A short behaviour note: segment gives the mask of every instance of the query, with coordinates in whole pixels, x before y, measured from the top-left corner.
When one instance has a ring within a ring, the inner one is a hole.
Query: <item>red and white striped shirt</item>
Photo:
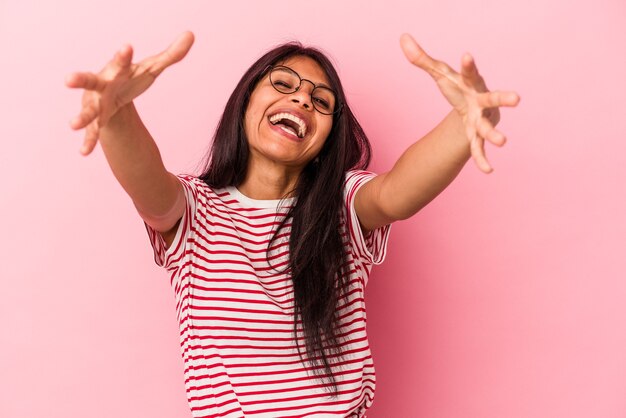
[[[193,417],[363,417],[372,403],[375,389],[375,370],[367,338],[364,291],[372,265],[384,260],[390,225],[363,235],[353,205],[356,190],[375,175],[364,171],[349,171],[344,186],[345,207],[342,219],[350,273],[348,302],[342,299],[338,307],[341,320],[344,360],[331,363],[338,386],[338,396],[332,399],[319,380],[299,358],[293,333],[293,286],[286,267],[288,261],[290,221],[272,245],[270,265],[267,260],[268,242],[293,199],[286,199],[278,206],[279,201],[255,200],[246,197],[235,188],[213,190],[200,179],[189,176],[178,176],[185,189],[187,206],[174,240],[168,249],[159,233],[147,227],[157,264],[168,269],[175,295],[187,394]],[[306,354],[299,324],[300,349],[305,359]]]

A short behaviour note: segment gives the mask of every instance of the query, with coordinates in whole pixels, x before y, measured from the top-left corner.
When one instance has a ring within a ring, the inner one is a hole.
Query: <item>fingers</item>
[[[478,136],[487,140],[497,146],[503,146],[506,142],[506,138],[504,134],[499,131],[495,129],[491,122],[486,117],[481,117],[476,124],[476,131]]]
[[[476,164],[480,170],[486,173],[492,173],[493,169],[486,158],[484,148],[484,139],[475,134],[470,141],[470,146],[471,154]]]
[[[426,53],[412,37],[411,35],[405,33],[400,36],[400,44],[404,54],[411,63],[428,72],[431,76],[436,77],[441,75],[443,69],[437,67],[441,67],[441,63],[435,60]]]
[[[487,88],[483,79],[480,75],[477,68],[474,60],[472,56],[468,53],[463,55],[461,62],[461,74],[466,84],[474,87],[478,91],[487,91]]]
[[[461,70],[457,72],[443,61],[436,60],[429,56],[409,34],[403,34],[400,39],[401,48],[406,57],[411,63],[427,72],[435,79],[440,90],[453,107],[463,116],[467,138],[469,139],[471,154],[478,168],[485,173],[491,173],[493,169],[487,160],[484,148],[484,141],[488,141],[499,147],[505,144],[506,138],[503,133],[495,129],[500,117],[499,107],[514,107],[519,103],[520,97],[513,91],[488,91],[484,80],[478,70],[473,57],[468,53],[464,54],[461,61]]]
[[[461,74],[465,77],[471,79],[478,79],[480,76],[476,67],[475,62],[471,54],[465,53],[462,58],[461,67]]]
[[[511,91],[492,91],[490,92],[486,92],[477,96],[478,105],[483,108],[508,107],[516,107],[520,100],[520,96],[516,93]]]
[[[88,72],[78,72],[68,75],[65,81],[66,86],[72,88],[78,88],[88,90],[101,92],[106,86],[106,82],[96,74]]]
[[[95,120],[99,113],[99,109],[95,105],[91,104],[86,106],[81,110],[80,114],[70,121],[70,127],[75,130],[81,129],[87,126]]]
[[[168,65],[175,63],[183,59],[186,55],[190,49],[194,42],[195,38],[192,32],[188,31],[178,36],[178,37],[168,48],[165,52],[167,53],[171,61],[168,61]]]
[[[432,60],[410,35],[405,33],[400,36],[400,44],[403,52],[408,60],[413,64],[425,70],[430,66],[432,66]]]
[[[188,31],[178,36],[175,40],[166,50],[159,54],[146,60],[146,63],[149,63],[150,71],[154,76],[159,75],[163,70],[175,63],[179,62],[186,56],[194,42],[194,36],[192,32]]]
[[[132,47],[129,45],[125,45],[115,54],[113,60],[109,63],[116,73],[121,72],[126,70],[130,67],[132,63],[133,51]]]
[[[95,74],[91,72],[75,72],[66,77],[65,82],[66,86],[72,88],[77,88],[94,91],[101,92],[104,90],[107,84],[107,80],[101,74]],[[125,70],[131,65],[133,52],[131,47],[128,45],[117,51],[113,59],[106,65],[115,71],[115,73]]]
[[[80,150],[80,153],[85,156],[90,154],[96,146],[99,134],[98,124],[95,120],[94,122],[88,125],[85,131],[85,136],[83,144]]]
[[[478,168],[485,173],[491,173],[493,169],[486,158],[484,147],[484,135],[489,135],[489,131],[494,131],[487,120],[481,126],[481,120],[484,118],[480,118],[476,123],[470,123],[466,125],[466,135],[470,142],[470,149],[471,155]]]
[[[482,116],[476,118],[474,122],[470,122],[466,124],[466,134],[470,144],[470,151],[473,159],[479,169],[485,173],[491,173],[493,169],[487,159],[484,147],[485,141],[486,140],[497,146],[501,146],[505,144],[506,138],[501,132],[495,129],[492,123],[488,118],[481,115]]]

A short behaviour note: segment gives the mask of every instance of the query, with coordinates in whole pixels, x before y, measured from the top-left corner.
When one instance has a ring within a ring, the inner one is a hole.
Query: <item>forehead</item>
[[[322,84],[329,86],[330,84],[328,77],[317,61],[307,56],[293,56],[277,64],[286,66],[297,72],[301,78],[312,81],[315,85]]]

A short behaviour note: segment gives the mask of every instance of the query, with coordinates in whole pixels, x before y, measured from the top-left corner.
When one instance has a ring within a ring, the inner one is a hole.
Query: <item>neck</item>
[[[248,165],[247,173],[243,182],[238,186],[238,190],[243,194],[251,199],[264,200],[274,200],[281,199],[285,197],[292,197],[302,168],[291,167],[287,167],[268,161],[262,163],[257,161],[254,165],[251,160]]]

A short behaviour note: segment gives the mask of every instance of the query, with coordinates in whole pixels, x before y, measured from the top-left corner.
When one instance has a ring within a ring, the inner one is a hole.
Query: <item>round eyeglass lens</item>
[[[285,67],[276,67],[271,70],[270,75],[270,80],[274,88],[280,92],[287,94],[295,92],[299,88],[300,84],[300,78],[298,74],[289,69]]]
[[[270,73],[270,81],[274,88],[278,91],[285,94],[293,93],[298,90],[301,84],[301,78],[296,72],[286,67],[273,67]],[[311,98],[313,105],[320,113],[329,115],[333,113],[335,109],[336,99],[334,92],[330,89],[322,86],[316,86],[311,93]]]
[[[334,112],[336,99],[333,91],[325,87],[315,87],[311,95],[314,107],[320,112],[324,114],[331,114]]]

